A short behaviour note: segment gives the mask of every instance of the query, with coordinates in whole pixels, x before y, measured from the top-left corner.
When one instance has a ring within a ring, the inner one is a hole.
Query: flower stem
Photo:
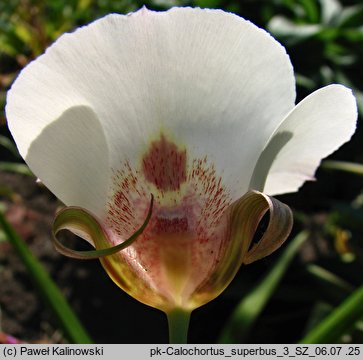
[[[168,319],[169,331],[169,344],[187,344],[188,328],[189,328],[190,312],[182,309],[176,308],[166,314]]]

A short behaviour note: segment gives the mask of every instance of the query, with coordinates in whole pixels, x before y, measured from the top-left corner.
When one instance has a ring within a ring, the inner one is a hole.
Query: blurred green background
[[[295,69],[298,101],[316,89],[331,83],[340,83],[352,88],[357,98],[360,114],[357,131],[352,140],[331,156],[330,160],[351,162],[355,164],[327,162],[316,172],[317,181],[305,184],[299,193],[281,196],[281,200],[290,205],[295,215],[295,228],[286,245],[272,256],[251,265],[242,267],[235,280],[219,298],[193,313],[190,334],[190,342],[206,343],[218,341],[260,343],[281,343],[298,342],[317,324],[334,310],[357,288],[363,284],[363,170],[359,164],[363,162],[361,116],[363,109],[363,7],[362,1],[344,0],[258,0],[236,1],[206,0],[185,1],[181,0],[127,1],[107,0],[10,0],[0,2],[0,208],[55,281],[96,343],[167,343],[167,326],[163,314],[138,303],[124,294],[107,278],[97,261],[87,263],[66,259],[56,254],[50,243],[50,224],[58,203],[47,190],[35,184],[35,180],[19,159],[6,126],[4,110],[6,92],[20,69],[41,53],[61,34],[111,12],[124,13],[136,10],[145,4],[149,9],[162,10],[175,6],[194,6],[224,9],[235,13],[266,29],[285,46]],[[9,243],[5,232],[0,232],[0,331],[30,342],[71,342],[53,312],[42,300],[26,269]],[[359,311],[335,337],[333,341],[363,343],[363,319]],[[299,239],[293,238],[303,230],[304,240]]]

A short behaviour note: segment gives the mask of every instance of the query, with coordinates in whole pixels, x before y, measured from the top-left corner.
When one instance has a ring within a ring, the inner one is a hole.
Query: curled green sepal
[[[229,231],[228,241],[224,245],[225,250],[217,260],[216,265],[213,270],[192,296],[192,302],[198,306],[206,303],[220,294],[232,280],[242,264],[248,264],[267,256],[280,247],[287,238],[292,228],[293,218],[292,213],[288,206],[273,198],[258,191],[252,190],[245,194],[231,205],[226,213],[228,217]],[[263,236],[259,239],[258,243],[251,246],[253,240],[259,224],[264,216],[269,211],[269,224]]]
[[[145,220],[138,230],[129,238],[116,246],[108,247],[104,246],[111,243],[108,239],[108,235],[103,227],[100,223],[91,213],[84,209],[79,207],[65,207],[57,213],[52,228],[54,245],[57,251],[66,256],[78,259],[95,259],[114,254],[124,249],[132,244],[142,233],[148,224],[152,214],[153,204],[154,200],[153,195],[151,195],[150,206]],[[100,244],[101,249],[85,251],[80,251],[74,250],[66,246],[57,239],[57,234],[62,230],[69,230],[79,235],[84,238],[92,240],[93,243],[97,248]]]
[[[233,204],[233,207],[231,219],[233,232],[232,237],[244,236],[247,241],[243,242],[243,255],[242,263],[248,264],[267,256],[279,248],[287,238],[291,231],[293,222],[293,216],[289,207],[285,204],[272,197],[260,192],[252,190],[245,194],[240,200]],[[250,248],[256,229],[262,218],[269,210],[269,220],[268,227],[259,241]]]

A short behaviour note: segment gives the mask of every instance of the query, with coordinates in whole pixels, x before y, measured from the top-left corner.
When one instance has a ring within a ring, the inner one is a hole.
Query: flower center
[[[114,173],[113,181],[114,187],[108,210],[107,224],[120,239],[128,238],[143,222],[149,207],[150,192],[155,196],[153,214],[145,231],[134,243],[119,254],[137,276],[143,279],[151,288],[179,306],[185,307],[197,286],[207,278],[224,251],[228,230],[222,217],[231,200],[223,184],[221,177],[217,175],[214,166],[206,158],[190,158],[191,154],[162,135],[157,141],[153,141],[136,166],[126,162]]]
[[[191,257],[192,242],[194,237],[192,233],[188,232],[188,222],[187,218],[175,218],[169,219],[157,217],[151,231],[153,240],[157,245],[159,249],[158,257],[160,262],[160,268],[161,274],[168,286],[170,293],[176,302],[182,302],[182,293],[191,274],[191,270],[192,266]]]

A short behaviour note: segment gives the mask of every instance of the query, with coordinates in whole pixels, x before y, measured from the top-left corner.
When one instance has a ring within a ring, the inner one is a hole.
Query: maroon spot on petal
[[[185,182],[187,178],[186,171],[186,150],[181,150],[172,142],[166,139],[162,134],[160,140],[152,142],[150,148],[142,160],[142,170],[147,181],[154,184],[160,191],[176,191],[180,189],[181,184]]]
[[[153,231],[157,234],[169,233],[173,234],[182,233],[186,233],[188,230],[188,219],[185,217],[179,218],[175,218],[167,219],[169,218],[156,217],[155,222],[153,229]]]

